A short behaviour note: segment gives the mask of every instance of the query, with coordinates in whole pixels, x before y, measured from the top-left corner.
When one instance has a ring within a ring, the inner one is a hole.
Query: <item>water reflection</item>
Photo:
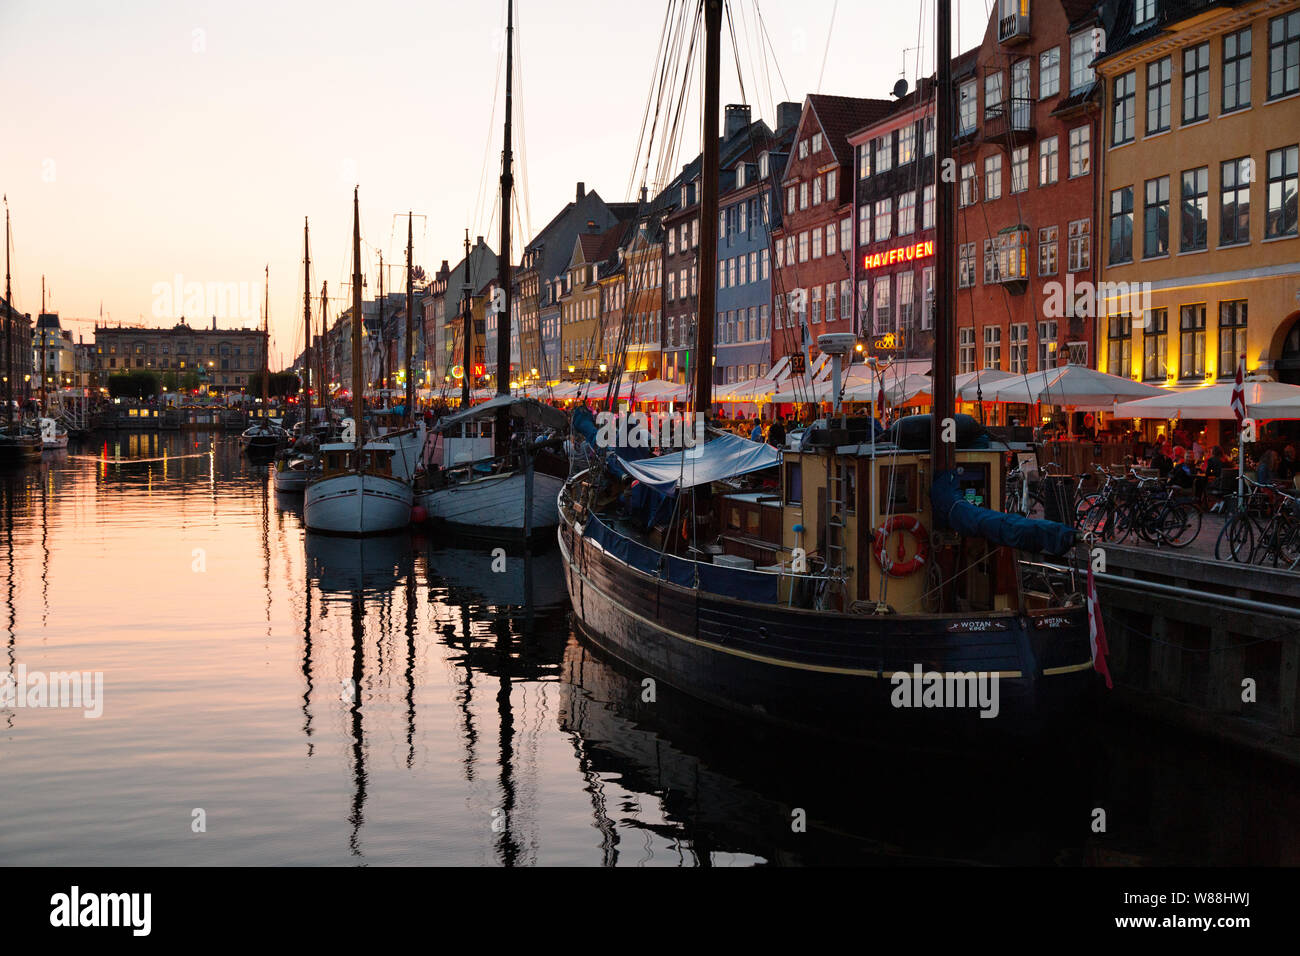
[[[301,497],[276,495],[266,470],[243,459],[233,436],[182,434],[116,436],[0,479],[0,586],[4,591],[4,668],[103,670],[107,703],[102,721],[62,711],[4,708],[0,752],[7,773],[0,836],[5,861],[26,863],[639,865],[1007,863],[1033,864],[1300,863],[1300,786],[1295,775],[1262,761],[1117,717],[1101,724],[1089,739],[989,756],[866,746],[854,751],[741,721],[659,686],[647,701],[642,675],[628,671],[572,632],[558,554],[496,552],[411,533],[361,540],[308,534],[301,525]],[[200,839],[187,829],[192,807],[206,807],[215,825]],[[1108,833],[1092,832],[1092,811],[1107,810]],[[67,782],[95,779],[94,801]]]

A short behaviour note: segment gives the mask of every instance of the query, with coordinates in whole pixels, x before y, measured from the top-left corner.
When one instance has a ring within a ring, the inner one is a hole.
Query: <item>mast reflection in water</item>
[[[0,580],[5,672],[101,671],[104,679],[104,715],[87,720],[78,709],[10,707],[0,709],[0,757],[6,773],[0,837],[5,862],[24,864],[219,864],[690,865],[862,863],[1300,863],[1300,782],[1271,764],[1163,732],[1101,726],[1089,747],[985,756],[824,746],[719,714],[658,684],[654,702],[643,701],[643,675],[625,672],[572,633],[557,554],[502,554],[404,534],[361,540],[306,535],[294,499],[275,496],[266,473],[243,460],[233,437],[181,434],[120,435],[0,477]],[[1093,807],[1108,809],[1108,834],[1090,832]]]

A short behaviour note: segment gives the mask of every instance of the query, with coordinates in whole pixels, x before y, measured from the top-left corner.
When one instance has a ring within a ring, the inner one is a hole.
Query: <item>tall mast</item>
[[[462,410],[467,409],[470,403],[470,387],[473,351],[473,328],[471,310],[472,289],[470,263],[470,249],[468,229],[465,230],[465,248],[463,296],[462,363]]]
[[[696,332],[694,406],[695,415],[711,414],[714,327],[716,310],[719,179],[719,127],[720,41],[723,0],[700,0],[704,8],[706,32],[700,215],[700,242],[698,254],[699,292]]]
[[[13,365],[14,352],[12,339],[13,335],[13,311],[10,266],[10,216],[7,201],[7,194],[4,198],[6,222],[5,253],[6,266],[5,283],[5,340],[6,354],[5,377],[5,413],[7,422],[12,425],[13,419],[12,396],[15,371]]]
[[[302,434],[305,439],[312,434],[312,382],[311,367],[313,355],[313,333],[310,310],[310,268],[309,245],[309,226],[306,216],[304,222],[304,307],[305,343],[303,364],[305,404],[305,426]]]
[[[511,314],[511,198],[513,182],[512,165],[513,0],[508,0],[507,34],[506,38],[505,109],[502,164],[500,181],[501,195],[500,211],[501,221],[498,279],[501,308],[497,315],[497,396],[509,394]],[[495,454],[501,456],[508,452],[510,432],[509,411],[503,407],[498,411],[494,432]]]
[[[41,332],[41,354],[40,389],[42,414],[46,413],[47,397],[47,384],[46,380],[47,370],[47,329],[42,325]],[[40,317],[44,316],[46,309],[45,276],[42,274],[42,296]],[[38,318],[38,324],[40,324],[40,318]]]
[[[266,416],[269,403],[269,263],[265,269],[264,293],[263,332],[264,346],[263,350],[262,393],[263,416]]]
[[[376,342],[376,352],[378,360],[379,384],[380,389],[386,388],[388,384],[386,380],[385,369],[387,352],[384,337],[384,270],[382,250],[379,254],[379,285],[378,320]],[[381,394],[380,401],[383,408],[383,398]]]
[[[951,161],[953,112],[951,64],[951,0],[938,0],[936,12],[937,101],[936,106],[936,168],[941,175],[936,176],[935,289],[934,351],[932,373],[931,456],[933,474],[951,470],[955,460],[953,444],[942,441],[943,421],[954,415],[952,362],[953,344],[952,309],[952,290],[955,280],[952,238],[955,234],[954,225],[953,185],[944,173]]]
[[[362,393],[363,389],[361,335],[362,311],[361,291],[362,281],[360,253],[359,212],[358,188],[354,186],[354,215],[352,301],[351,351],[352,359],[352,411],[357,468],[361,465],[360,456],[363,443],[363,416]]]
[[[319,344],[317,351],[319,372],[318,386],[322,391],[321,407],[324,412],[323,416],[325,424],[329,424],[330,416],[329,412],[330,406],[328,355],[330,346],[328,333],[327,316],[327,281],[323,281],[320,301],[321,333],[317,340]]]
[[[405,404],[406,420],[409,425],[414,419],[414,376],[413,353],[414,340],[413,265],[413,214],[408,210],[407,280],[406,299],[406,329],[404,354],[406,385]]]

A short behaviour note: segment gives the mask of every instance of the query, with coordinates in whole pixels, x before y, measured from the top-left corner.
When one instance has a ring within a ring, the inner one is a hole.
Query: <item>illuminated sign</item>
[[[872,345],[873,350],[880,351],[897,350],[903,348],[903,336],[901,332],[889,332],[873,340]]]
[[[464,375],[463,367],[460,365],[455,365],[452,370],[452,376],[458,380],[462,379]]]
[[[864,268],[870,269],[934,256],[934,240],[927,240],[895,248],[885,252],[867,254],[864,258],[863,264]]]
[[[479,363],[475,363],[473,366],[473,373],[475,377],[482,377],[486,375],[486,368],[485,364]]]

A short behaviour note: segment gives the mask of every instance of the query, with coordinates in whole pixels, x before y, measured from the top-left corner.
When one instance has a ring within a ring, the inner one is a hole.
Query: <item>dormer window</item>
[[[769,154],[765,151],[759,154],[758,175],[760,179],[768,178],[769,170]]]
[[[1139,27],[1147,25],[1155,19],[1156,9],[1156,0],[1134,0],[1135,6],[1134,26]]]
[[[746,163],[742,162],[737,165],[735,173],[736,177],[735,188],[742,188],[745,184]]]

